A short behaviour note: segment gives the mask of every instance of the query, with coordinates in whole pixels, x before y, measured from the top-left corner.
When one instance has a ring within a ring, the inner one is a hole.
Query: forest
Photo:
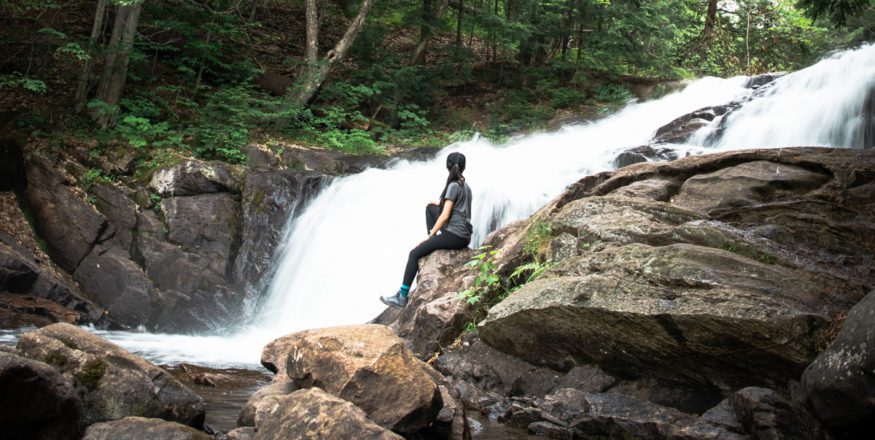
[[[439,146],[479,133],[497,141],[515,134],[591,119],[615,110],[631,99],[659,96],[681,80],[711,75],[723,77],[792,70],[809,64],[830,51],[875,40],[875,0],[437,0],[1,0],[0,5],[0,111],[7,136],[47,143],[80,143],[98,156],[111,149],[136,150],[138,172],[144,175],[156,167],[190,157],[244,163],[242,147],[253,142],[271,148],[285,144],[299,144],[356,153],[392,153],[408,147]]]

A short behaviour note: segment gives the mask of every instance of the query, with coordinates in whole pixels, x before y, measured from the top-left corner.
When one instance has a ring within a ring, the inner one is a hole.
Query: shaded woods
[[[873,6],[865,0],[739,1],[695,0],[672,1],[596,0],[321,0],[91,0],[0,1],[3,43],[0,53],[0,85],[6,130],[26,135],[46,133],[88,143],[97,155],[108,147],[135,149],[144,172],[160,163],[190,156],[244,162],[241,147],[252,141],[302,143],[357,153],[382,152],[388,146],[436,146],[478,131],[496,139],[525,130],[552,126],[568,119],[593,117],[634,97],[648,97],[667,81],[709,75],[751,74],[794,69],[809,63],[835,47],[873,39]]]

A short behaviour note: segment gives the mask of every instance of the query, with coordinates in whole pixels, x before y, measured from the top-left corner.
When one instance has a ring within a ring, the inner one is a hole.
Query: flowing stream
[[[94,331],[157,363],[188,362],[219,367],[251,367],[258,364],[262,347],[272,339],[296,330],[368,322],[384,309],[377,296],[391,294],[399,287],[408,250],[425,237],[424,205],[438,198],[447,174],[443,164],[448,153],[456,150],[467,155],[466,177],[473,190],[474,246],[482,241],[487,233],[514,220],[527,217],[569,185],[584,176],[613,168],[613,160],[621,151],[647,143],[658,128],[680,116],[703,107],[742,101],[742,106],[699,130],[684,144],[670,145],[680,155],[745,148],[818,145],[861,148],[863,141],[865,100],[875,87],[875,44],[837,53],[808,68],[779,78],[773,86],[755,91],[744,87],[747,77],[701,79],[670,95],[643,103],[630,103],[612,116],[593,122],[567,126],[554,132],[521,136],[499,146],[479,137],[447,146],[430,161],[399,161],[386,169],[374,169],[335,180],[313,200],[299,217],[289,220],[275,272],[263,302],[252,309],[248,326],[229,330],[222,334],[196,336]],[[16,334],[0,334],[0,340],[13,340]]]

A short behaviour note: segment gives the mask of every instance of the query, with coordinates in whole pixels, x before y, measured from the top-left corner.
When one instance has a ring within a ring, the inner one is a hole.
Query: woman
[[[429,234],[427,238],[416,247],[410,251],[401,287],[395,295],[386,297],[381,296],[380,300],[385,304],[392,307],[402,309],[407,305],[409,289],[418,270],[418,260],[440,249],[462,249],[469,245],[473,229],[470,221],[472,193],[462,174],[465,169],[465,155],[454,151],[447,158],[446,165],[449,172],[446,184],[441,194],[439,204],[429,204],[426,208],[426,222]]]

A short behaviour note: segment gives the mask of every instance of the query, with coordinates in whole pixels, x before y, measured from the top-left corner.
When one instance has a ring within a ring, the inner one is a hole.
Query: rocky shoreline
[[[419,281],[406,310],[387,310],[368,324],[304,331],[280,337],[263,348],[261,363],[273,375],[181,365],[160,367],[76,326],[89,323],[108,328],[144,327],[152,331],[199,331],[218,321],[232,322],[262,286],[286,219],[333,176],[384,163],[386,158],[348,158],[331,153],[293,151],[280,155],[252,148],[248,167],[188,160],[156,171],[146,182],[134,179],[128,158],[95,159],[75,149],[60,151],[34,147],[20,153],[20,172],[0,196],[0,323],[4,328],[41,327],[20,337],[15,347],[0,346],[0,415],[6,439],[229,438],[354,438],[465,439],[479,434],[474,414],[546,438],[739,439],[852,439],[867,435],[875,406],[875,206],[875,150],[807,147],[726,152],[671,160],[665,143],[732,109],[704,109],[669,124],[652,143],[623,153],[617,159],[620,169],[582,178],[528,219],[505,226],[489,235],[491,274],[507,282],[486,307],[459,298],[475,285],[478,268],[465,265],[478,250],[438,252],[422,261]],[[245,390],[230,397],[243,409],[220,430],[208,422],[204,399],[193,390]],[[88,167],[115,170],[121,177],[115,182],[85,179]]]

